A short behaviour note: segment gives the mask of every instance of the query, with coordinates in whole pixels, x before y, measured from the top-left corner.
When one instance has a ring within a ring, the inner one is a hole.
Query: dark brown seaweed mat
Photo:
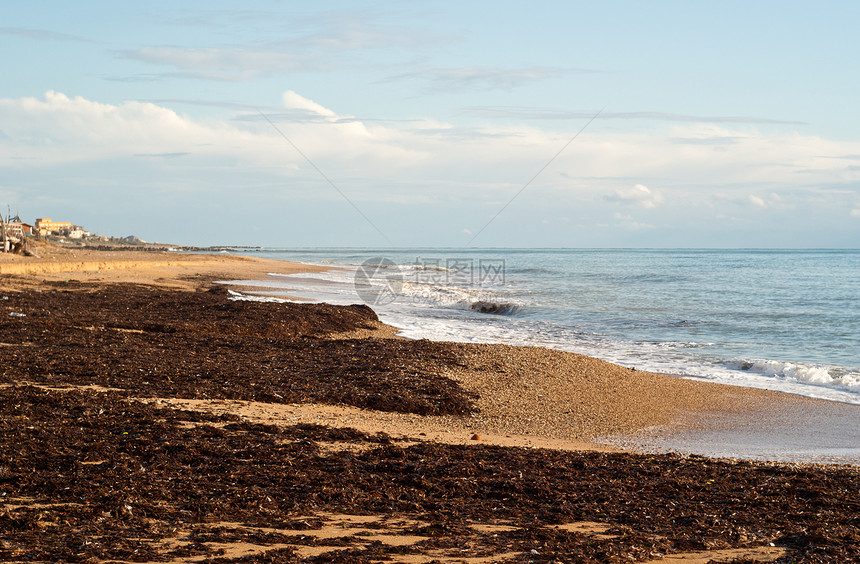
[[[444,549],[465,556],[513,553],[516,562],[614,562],[648,560],[653,554],[774,544],[792,549],[783,562],[860,562],[860,476],[857,468],[780,465],[689,457],[532,450],[481,445],[457,446],[423,443],[402,447],[381,436],[315,426],[285,427],[249,424],[230,417],[171,410],[127,399],[125,394],[45,390],[28,386],[0,388],[0,495],[5,507],[0,515],[0,560],[71,562],[167,560],[176,557],[207,557],[213,562],[365,562]],[[272,546],[278,543],[314,545],[314,541],[270,531],[313,528],[307,517],[324,513],[399,516],[422,523],[401,532],[429,537],[413,546],[389,546],[376,541],[355,547],[353,538],[338,539],[327,553],[302,559],[294,549]],[[245,558],[226,557],[208,543],[243,541],[273,548],[267,552]],[[606,522],[614,537],[563,531],[551,525],[578,521]],[[325,453],[318,443],[325,441],[352,441],[370,448]],[[160,541],[184,534],[191,542],[170,553],[159,551]],[[515,529],[484,534],[468,526],[473,523],[508,523]]]
[[[7,293],[0,306],[0,382],[27,381],[48,384],[94,384],[128,390],[139,396],[257,400],[276,403],[313,402],[343,404],[386,411],[459,415],[474,411],[473,398],[443,373],[447,367],[458,365],[456,348],[427,341],[370,339],[330,339],[330,335],[373,326],[378,321],[374,312],[365,305],[342,307],[320,304],[265,303],[228,300],[227,291],[221,288],[194,293],[127,284],[106,285],[94,291],[83,285],[58,283],[50,290]],[[10,312],[21,313],[26,317],[9,316]]]

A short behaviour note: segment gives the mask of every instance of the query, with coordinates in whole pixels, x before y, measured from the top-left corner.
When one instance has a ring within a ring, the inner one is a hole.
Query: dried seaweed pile
[[[229,416],[175,410],[132,400],[132,396],[241,399],[275,402],[324,402],[426,414],[464,414],[473,410],[473,399],[443,374],[459,366],[465,350],[457,345],[419,341],[335,338],[340,334],[377,323],[368,307],[228,302],[224,291],[190,293],[127,285],[92,288],[72,283],[8,294],[0,302],[0,381],[11,383],[0,390],[0,560],[93,562],[117,560],[140,562],[195,558],[216,562],[330,562],[399,561],[422,554],[444,561],[466,556],[501,555],[513,561],[562,562],[640,561],[671,553],[775,545],[790,548],[786,562],[860,562],[860,477],[856,468],[808,467],[663,456],[542,451],[473,445],[400,444],[387,437],[322,427],[254,425]],[[376,521],[324,539],[314,535],[334,515],[371,515]],[[122,391],[51,390],[15,384],[24,381],[53,386],[97,384]],[[583,521],[600,523],[602,534],[557,526]],[[257,552],[243,559],[226,549],[241,542]]]
[[[226,290],[192,293],[118,284],[88,291],[86,287],[70,283],[54,285],[54,290],[8,293],[0,304],[0,334],[6,346],[0,347],[0,381],[26,381],[46,383],[94,384],[131,390],[137,395],[252,400],[279,403],[305,402],[338,403],[387,411],[460,415],[473,411],[472,398],[453,381],[443,375],[446,367],[458,365],[456,347],[425,341],[346,339],[329,339],[332,334],[370,327],[379,320],[367,306],[338,307],[325,304],[283,304],[228,301]]]
[[[792,548],[791,562],[844,562],[860,560],[860,477],[856,468],[803,467],[668,456],[580,453],[422,443],[406,447],[392,443],[386,436],[369,436],[353,431],[304,426],[282,428],[244,423],[232,417],[162,409],[111,393],[45,390],[29,387],[0,388],[0,498],[7,504],[0,517],[0,559],[74,561],[117,559],[143,561],[218,554],[207,542],[241,542],[278,547],[252,561],[301,561],[294,549],[279,547],[321,544],[294,531],[314,526],[306,518],[323,512],[410,516],[423,524],[399,532],[426,539],[403,547],[370,542],[356,548],[357,538],[327,539],[325,550],[307,561],[359,561],[446,550],[463,555],[518,553],[514,560],[603,562],[646,559],[651,555],[696,550],[776,544]],[[552,525],[584,520],[608,523],[610,535],[591,535],[558,529]],[[361,452],[341,451],[322,453],[320,442],[351,441],[372,447]],[[506,523],[514,526],[492,533],[475,531],[473,523]],[[183,535],[187,542],[165,552],[165,541]]]

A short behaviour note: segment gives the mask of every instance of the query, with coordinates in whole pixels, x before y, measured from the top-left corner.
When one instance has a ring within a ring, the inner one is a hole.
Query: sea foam
[[[375,285],[390,284],[394,301],[372,304],[381,319],[401,329],[402,336],[470,342],[490,342],[549,347],[598,357],[627,367],[736,385],[776,390],[851,403],[860,403],[860,357],[855,340],[860,331],[860,310],[856,298],[860,276],[860,251],[593,250],[439,249],[312,249],[298,252],[269,251],[273,257],[319,265],[330,260],[338,267],[326,272],[273,276],[265,282],[240,284],[244,286],[271,286],[265,294],[345,305],[362,301],[356,290],[357,276],[362,273]],[[784,277],[786,265],[804,265],[790,277]],[[482,269],[481,263],[503,264],[502,270]]]
[[[409,282],[404,282],[401,291],[403,301],[426,305],[474,311],[480,313],[503,315],[512,315],[522,310],[523,304],[493,294],[480,287],[472,288],[449,285]]]
[[[748,371],[754,371],[769,376],[785,379],[790,381],[812,385],[839,389],[851,392],[860,392],[860,372],[848,372],[835,368],[817,365],[771,360],[754,360],[752,361],[736,361],[730,364],[735,368]]]

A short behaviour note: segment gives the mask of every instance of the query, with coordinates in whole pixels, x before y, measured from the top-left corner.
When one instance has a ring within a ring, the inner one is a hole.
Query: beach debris
[[[572,561],[648,561],[659,555],[696,554],[700,561],[719,560],[730,548],[794,562],[856,562],[860,556],[860,533],[857,526],[858,470],[851,467],[777,464],[690,456],[536,450],[485,445],[446,445],[423,441],[402,446],[389,437],[315,425],[267,425],[248,422],[235,415],[177,409],[130,399],[130,393],[47,389],[23,385],[0,388],[0,477],[5,495],[0,503],[0,561],[153,561],[216,557],[218,548],[254,544],[267,562],[284,561],[286,550],[320,556],[316,561],[389,561],[405,554],[455,561],[471,555],[495,555],[499,560]],[[349,442],[363,448],[323,451],[324,444]]]
[[[180,409],[172,402],[143,402],[134,397],[252,400],[275,403],[339,403],[401,412],[458,415],[472,412],[475,399],[446,375],[466,359],[464,345],[423,341],[331,338],[337,334],[377,321],[368,307],[230,302],[224,290],[191,294],[130,285],[91,286],[56,283],[52,292],[22,291],[14,301],[32,314],[26,324],[0,317],[5,342],[20,346],[0,346],[3,386],[0,391],[0,561],[58,561],[379,562],[426,554],[441,561],[460,561],[473,555],[505,561],[566,562],[647,561],[658,555],[698,554],[702,561],[719,560],[724,550],[771,546],[784,562],[860,562],[860,476],[856,467],[783,464],[674,455],[559,451],[537,448],[508,448],[486,444],[440,444],[427,440],[406,443],[384,435],[323,426],[252,423],[234,414]],[[254,545],[257,555],[233,558],[220,551]],[[564,526],[587,521],[601,525],[595,531]],[[327,526],[336,530],[326,538],[311,533]],[[498,525],[492,532],[475,529],[475,523]],[[326,450],[325,445],[345,443],[358,447]]]
[[[69,383],[93,383],[94,376],[110,386],[135,389],[145,380],[147,393],[164,397],[239,399],[277,403],[316,403],[343,404],[384,411],[430,415],[465,415],[474,411],[474,397],[446,374],[460,363],[457,350],[444,343],[398,339],[336,339],[327,337],[361,329],[374,329],[380,321],[372,309],[365,305],[337,306],[323,304],[267,303],[228,300],[232,292],[220,287],[190,295],[186,292],[131,285],[106,285],[96,292],[76,291],[83,283],[46,282],[46,287],[62,287],[63,291],[39,293],[27,289],[16,296],[16,308],[63,313],[55,316],[33,316],[28,323],[7,328],[8,340],[52,346],[34,346],[14,359],[21,379],[45,380],[44,366],[63,374]],[[70,346],[55,347],[58,341]]]

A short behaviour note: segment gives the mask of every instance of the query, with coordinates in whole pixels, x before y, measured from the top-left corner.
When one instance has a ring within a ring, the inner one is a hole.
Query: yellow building
[[[69,222],[55,222],[50,218],[37,218],[35,222],[35,230],[40,236],[44,236],[53,234],[57,234],[68,231],[72,228],[72,224]]]

